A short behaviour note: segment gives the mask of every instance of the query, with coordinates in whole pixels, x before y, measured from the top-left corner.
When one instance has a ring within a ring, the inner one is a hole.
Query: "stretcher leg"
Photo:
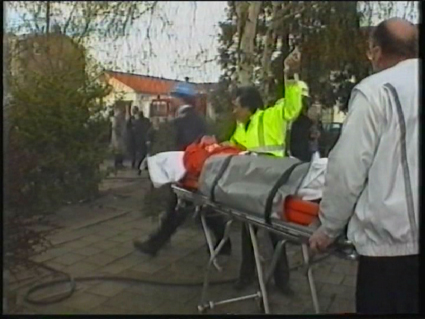
[[[216,305],[243,300],[245,299],[236,298],[233,301],[227,300],[215,303],[210,301],[211,302],[206,303],[207,296],[207,292],[209,287],[209,278],[211,266],[214,265],[219,272],[223,269],[218,265],[216,258],[226,242],[229,238],[230,232],[230,228],[234,220],[230,220],[226,223],[223,237],[218,245],[214,250],[214,246],[211,233],[211,232],[207,226],[205,217],[205,213],[201,212],[201,221],[210,252],[210,257],[205,271],[204,278],[203,286],[201,296],[201,301],[198,307],[199,312],[203,313],[208,309],[212,309]]]
[[[222,267],[218,264],[217,260],[214,255],[214,242],[212,238],[211,232],[208,227],[206,222],[206,218],[204,214],[205,213],[200,213],[201,220],[202,226],[210,254],[210,261],[212,258],[212,263],[216,269],[220,272],[222,271]]]
[[[286,246],[287,240],[283,239],[284,240],[279,241],[275,248],[270,266],[265,277],[265,281],[266,285],[268,284],[272,276],[277,265],[277,263],[282,252],[282,249]]]
[[[269,314],[270,312],[267,293],[266,286],[264,279],[264,276],[259,253],[258,244],[254,229],[254,228],[250,223],[248,226],[253,247],[256,266],[258,279],[260,287],[261,296],[264,308],[264,310],[265,314]]]
[[[316,314],[320,314],[320,308],[318,299],[317,294],[314,278],[312,270],[312,264],[310,264],[310,258],[307,244],[301,244],[303,259],[307,272],[307,277],[310,289],[313,304]]]

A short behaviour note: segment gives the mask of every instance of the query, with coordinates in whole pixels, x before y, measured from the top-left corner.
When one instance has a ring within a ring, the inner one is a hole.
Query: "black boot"
[[[232,287],[236,290],[242,290],[248,287],[254,282],[255,278],[255,261],[253,249],[251,242],[250,235],[247,225],[243,225],[241,230],[242,260],[240,265],[239,278]]]
[[[143,253],[151,256],[154,257],[158,252],[169,240],[170,239],[163,236],[159,236],[156,234],[152,236],[147,240],[143,242],[139,240],[134,240],[133,243],[134,247]]]
[[[284,246],[279,257],[276,267],[274,271],[274,280],[276,288],[283,294],[289,296],[293,295],[293,291],[290,287],[289,282],[290,275],[289,266],[286,249],[286,247]],[[278,238],[271,234],[272,243],[275,248],[278,242]]]
[[[175,207],[177,203],[177,196],[173,194],[173,196],[168,199],[168,208],[166,212],[161,219],[161,224],[159,228],[147,241],[143,242],[138,240],[134,241],[134,245],[137,249],[143,253],[153,256],[155,256],[160,249],[168,242],[179,226],[183,223],[187,216],[188,211],[183,209],[176,211]]]

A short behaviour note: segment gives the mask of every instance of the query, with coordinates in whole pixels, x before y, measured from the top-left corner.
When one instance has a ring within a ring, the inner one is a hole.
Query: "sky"
[[[148,22],[147,18],[142,18],[133,25],[128,36],[115,41],[91,41],[88,46],[91,54],[105,67],[113,70],[182,80],[186,77],[195,82],[213,82],[217,81],[222,72],[217,62],[218,46],[219,22],[226,19],[227,1],[188,1],[170,2],[160,1],[159,11],[173,24],[163,29],[160,19],[154,17],[150,34],[152,47],[146,39],[146,33]],[[19,25],[20,13],[8,9],[4,21],[13,25]],[[403,11],[406,1],[399,1],[396,7],[396,15],[399,16]],[[372,24],[376,25],[382,18],[375,16]],[[412,18],[412,22],[418,23],[418,15]]]

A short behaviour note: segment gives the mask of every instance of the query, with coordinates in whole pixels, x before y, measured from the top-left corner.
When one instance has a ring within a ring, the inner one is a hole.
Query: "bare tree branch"
[[[79,2],[74,2],[74,3],[69,16],[63,28],[63,33],[66,34],[66,32],[72,20],[72,19],[74,16],[78,3]]]

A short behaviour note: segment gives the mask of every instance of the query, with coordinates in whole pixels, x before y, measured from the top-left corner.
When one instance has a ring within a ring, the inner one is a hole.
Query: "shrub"
[[[20,66],[17,72],[9,72],[7,77],[8,91],[10,98],[8,104],[8,120],[6,169],[7,177],[5,185],[6,191],[6,210],[5,227],[7,231],[5,242],[10,264],[19,259],[24,259],[31,255],[35,246],[40,246],[44,239],[38,235],[43,234],[35,230],[49,213],[53,212],[66,202],[74,202],[96,196],[101,179],[100,166],[106,156],[105,134],[108,134],[108,121],[100,115],[104,110],[102,100],[109,92],[109,88],[100,79],[94,65],[88,62],[84,49],[72,43],[75,59],[63,58],[62,54],[49,57],[49,47],[52,43],[42,41],[45,45],[41,54],[47,64],[42,67],[33,64],[34,60],[27,54],[16,55],[14,63]]]

